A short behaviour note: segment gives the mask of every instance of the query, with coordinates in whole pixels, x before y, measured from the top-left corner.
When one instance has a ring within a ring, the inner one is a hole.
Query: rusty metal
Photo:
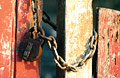
[[[41,63],[39,62],[42,60],[30,62],[22,60],[18,55],[18,49],[21,39],[22,41],[25,33],[26,32],[33,26],[33,23],[30,21],[33,21],[33,17],[31,16],[33,16],[31,6],[31,1],[29,0],[17,0],[16,4],[17,6],[16,5],[17,15],[16,13],[17,17],[17,24],[16,28],[17,26],[16,41],[16,47],[13,48],[16,49],[16,56],[15,54],[16,58],[16,62],[15,66],[16,64],[15,71],[15,78],[40,78],[40,67]],[[41,0],[38,1],[40,2],[39,5],[41,8],[39,10],[39,14],[40,12],[39,17],[40,22],[39,20],[40,23],[42,20],[42,9],[43,1]],[[12,1],[8,3],[12,3],[11,2],[13,3],[14,2]],[[5,0],[6,3],[7,0]],[[12,53],[14,53],[13,51]]]
[[[50,50],[52,51],[55,58],[54,59],[55,63],[63,70],[71,71],[76,72],[77,72],[79,68],[83,68],[81,67],[86,63],[87,63],[88,60],[93,57],[94,54],[96,50],[97,42],[98,41],[97,38],[97,34],[95,30],[94,29],[93,34],[88,41],[89,42],[85,45],[87,46],[85,51],[83,55],[81,55],[83,56],[79,58],[78,61],[73,64],[71,64],[71,65],[65,62],[61,56],[60,57],[57,51],[57,44],[55,38],[52,36],[48,37],[44,36],[40,36],[40,38],[47,40],[48,40],[48,45]]]
[[[39,35],[43,35],[44,36],[45,35],[43,29],[41,27],[37,27],[37,33],[36,34],[38,35],[36,39],[33,39],[32,36],[32,32],[34,31],[34,27],[32,28],[27,32],[25,34],[23,40],[22,39],[19,47],[19,56],[26,61],[34,61],[39,59],[41,55],[42,51],[42,48],[41,48],[44,42],[44,40],[39,38]]]
[[[57,44],[55,38],[53,36],[49,36],[49,37],[51,40],[52,41],[48,41],[49,48],[52,50],[52,46],[53,47],[51,43],[52,42],[53,43],[55,48],[57,49]]]
[[[29,42],[28,42],[27,46],[23,54],[23,59],[27,60],[30,55],[31,50],[33,46],[33,43]]]
[[[83,63],[86,63],[88,59],[92,58],[96,50],[97,42],[98,41],[97,38],[97,34],[95,30],[94,30],[93,34],[95,35],[93,36],[91,36],[90,41],[89,40],[87,44],[88,46],[87,45],[86,49],[84,56],[83,54],[82,61],[80,61],[78,66],[81,66],[85,64]],[[88,52],[89,52],[89,53],[88,54]]]
[[[48,37],[41,35],[39,35],[39,38],[49,41],[53,40],[52,39]]]
[[[32,20],[34,29],[33,36],[33,38],[36,38],[37,28],[38,27],[40,27],[39,16],[39,8],[40,10],[39,6],[38,2],[39,4],[39,0],[32,0],[31,2],[31,6],[33,14],[33,22]]]
[[[85,62],[86,64],[87,60],[91,58],[91,56],[92,58],[94,54],[96,49],[97,41],[97,34],[95,30],[93,30],[93,35],[95,36],[91,36],[87,44],[86,45],[86,50],[84,54],[84,56],[83,54],[81,58],[83,59],[81,60],[78,62],[78,61],[73,64],[78,67],[80,66],[83,66]],[[71,66],[66,66],[65,68],[65,65],[63,66],[59,64],[59,59],[60,57],[57,53],[56,55],[57,51],[56,49],[58,49],[53,46],[52,47],[50,42],[51,40],[49,39],[52,39],[54,43],[52,44],[56,45],[56,41],[55,41],[54,37],[51,36],[51,38],[49,37],[48,39],[46,36],[46,38],[42,36],[40,37],[47,40],[48,40],[48,44],[50,49],[52,50],[54,55],[56,58],[55,60],[54,58],[55,63],[62,69],[73,70],[71,71],[76,71],[76,68],[72,66],[70,67]],[[43,10],[43,13],[44,17],[43,15],[42,20],[46,23],[47,23],[51,26],[52,26],[55,31],[57,29],[53,27],[55,26],[56,27],[53,23],[53,25],[49,23],[51,23],[51,22],[50,18],[46,12],[44,11]],[[62,64],[64,62],[65,64],[65,61],[62,61]],[[63,60],[62,58],[61,60]]]
[[[43,39],[39,39],[38,35],[41,34],[41,35],[45,35],[43,30],[40,26],[39,17],[38,13],[39,15],[39,8],[40,10],[39,6],[38,2],[39,4],[39,0],[33,0],[31,1],[31,5],[33,16],[33,21],[30,22],[33,23],[33,27],[30,29],[29,30],[29,31],[25,33],[24,38],[21,42],[19,48],[19,56],[26,61],[34,61],[40,58],[42,52],[42,48],[41,47],[43,44],[44,40]]]

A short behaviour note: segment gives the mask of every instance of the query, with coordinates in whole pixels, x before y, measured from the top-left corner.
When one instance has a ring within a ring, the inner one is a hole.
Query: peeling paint
[[[112,61],[113,59],[115,66],[116,64],[116,54],[115,52],[112,56]]]
[[[2,8],[0,4],[0,6],[0,11]]]
[[[0,50],[1,55],[2,53],[4,58],[4,56],[9,56],[11,53],[10,49],[7,50],[1,51]]]
[[[5,68],[6,67],[0,67],[0,71],[3,71]]]
[[[2,49],[9,49],[10,48],[10,44],[9,46],[10,42],[5,42],[4,40],[2,47]]]
[[[13,61],[14,55],[13,56],[14,52],[13,50],[12,52],[12,46],[10,46],[14,44],[15,36],[15,32],[14,34],[15,30],[15,22],[16,24],[15,19],[15,0],[3,0],[1,1],[0,2],[0,18],[1,16],[0,21],[1,28],[0,35],[0,77],[3,78],[13,78],[14,68],[14,59]],[[5,75],[6,74],[8,75]]]
[[[92,17],[93,13],[92,15],[92,0],[66,0],[66,8],[65,6],[66,11],[65,14],[66,12],[65,19],[65,46],[66,50],[65,48],[66,55],[65,53],[66,62],[69,62],[69,64],[73,64],[80,55],[84,53],[85,49],[85,45],[90,37],[92,33],[91,34],[92,30],[92,21],[93,23]],[[92,64],[91,60],[81,69],[79,70],[81,71],[74,73],[70,72],[66,72],[66,74],[65,78],[79,78],[85,77],[88,78],[92,78]],[[71,76],[72,74],[72,77]]]
[[[120,52],[118,52],[118,58],[120,56]]]
[[[120,61],[120,54],[119,50],[120,52],[120,46],[119,48],[120,42],[120,36],[119,38],[120,32],[119,33],[120,28],[120,24],[118,20],[120,13],[119,11],[111,10],[113,9],[100,8],[99,11],[99,16],[98,14],[99,18],[97,19],[99,19],[98,23],[99,29],[99,35],[98,50],[98,78],[119,78],[120,76],[120,63],[119,65]]]
[[[17,3],[18,6],[17,11],[18,11],[17,14],[17,41],[16,45],[17,44],[16,46],[18,49],[19,45],[20,42],[22,38],[23,40],[24,34],[27,30],[28,31],[29,28],[31,24],[30,23],[32,18],[33,20],[32,14],[33,16],[32,11],[30,5],[30,1],[32,0],[18,0]],[[18,55],[18,50],[17,48],[16,59],[17,59],[16,62],[16,78],[24,78],[29,77],[27,78],[32,78],[36,77],[34,78],[39,78],[39,68],[36,61],[34,62],[27,62],[21,59]],[[42,16],[42,11],[40,13]],[[41,0],[38,1],[42,2]],[[20,71],[25,71],[23,72]],[[41,11],[41,8],[40,9]]]

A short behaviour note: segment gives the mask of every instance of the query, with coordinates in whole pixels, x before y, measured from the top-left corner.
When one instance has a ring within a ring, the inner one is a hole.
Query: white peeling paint
[[[120,56],[120,52],[118,52],[118,56]]]
[[[20,0],[19,2],[18,9],[19,13],[20,13],[24,12],[21,10],[21,8],[22,3],[25,3],[23,1],[25,0]]]
[[[7,51],[0,51],[1,54],[4,55],[10,55],[11,51],[9,50],[5,50]]]
[[[0,4],[0,6],[0,11],[2,8]]]
[[[9,49],[10,45],[9,46],[10,42],[8,42],[4,41],[2,45],[3,45],[2,48],[3,49]]]
[[[116,54],[114,53],[113,52],[112,59],[113,61],[116,57]]]
[[[1,44],[3,40],[4,42],[3,34],[3,32],[1,35],[0,42]]]
[[[5,50],[7,51],[0,51],[0,53],[4,59],[5,58],[6,60],[10,59],[11,51],[9,50]],[[3,61],[3,63],[4,63],[4,62]]]
[[[0,67],[0,71],[1,69],[2,71],[6,68],[4,67]]]

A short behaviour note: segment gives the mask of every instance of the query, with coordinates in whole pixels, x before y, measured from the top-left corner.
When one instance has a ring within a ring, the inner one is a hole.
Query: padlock
[[[34,31],[34,27],[32,27],[29,31],[24,34],[24,36],[23,40],[21,40],[18,50],[18,53],[20,57],[26,61],[34,61],[40,58],[42,51],[42,47],[44,43],[44,40],[39,38],[39,35],[45,35],[45,34],[42,28],[41,27],[37,27],[37,31],[36,35],[37,33],[37,38],[33,39],[32,36],[33,38],[32,32]]]

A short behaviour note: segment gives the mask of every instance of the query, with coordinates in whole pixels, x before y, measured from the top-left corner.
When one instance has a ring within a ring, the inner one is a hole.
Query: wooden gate
[[[92,7],[92,0],[59,0],[58,3],[58,9],[57,24],[58,28],[57,33],[58,47],[58,51],[59,53],[68,63],[73,64],[76,60],[82,53],[84,53],[85,48],[85,44],[91,35],[91,32],[93,28],[94,27],[98,33],[99,37],[98,38],[98,47],[96,51],[96,53],[98,57],[96,59],[92,59],[96,61],[91,62],[93,61],[92,60],[91,58],[84,67],[77,72],[65,72],[57,68],[57,78],[92,78],[92,73],[94,69],[94,71],[93,75],[95,75],[95,78],[120,78],[120,60],[119,39],[119,32],[120,26],[119,28],[120,22],[120,12],[114,10],[103,8],[98,9],[97,12],[97,17],[95,21],[98,24],[95,26],[93,26],[93,21],[92,14],[93,16]],[[96,67],[91,67],[94,66],[96,65]],[[96,64],[95,65],[92,65],[92,64]]]
[[[92,0],[58,0],[58,7],[57,24],[58,28],[57,29],[57,37],[58,49],[59,55],[63,57],[68,63],[72,64],[80,55],[84,53],[85,48],[85,44],[92,34],[92,30],[94,26],[95,27],[97,32],[98,32],[99,37],[98,38],[98,47],[96,51],[98,55],[97,54],[98,57],[96,59],[98,64],[96,66],[97,70],[95,70],[97,73],[97,77],[100,78],[120,78],[120,47],[119,49],[120,43],[120,37],[119,39],[120,31],[119,33],[120,27],[120,12],[118,11],[113,10],[104,8],[101,8],[97,9],[97,21],[96,19],[97,25],[93,26],[93,19],[92,4]],[[40,60],[38,61],[31,62],[27,62],[21,59],[18,55],[18,47],[20,42],[23,37],[25,32],[30,28],[30,24],[32,13],[30,5],[30,0],[1,0],[0,3],[0,23],[1,27],[0,32],[0,78],[38,78],[40,77],[39,72],[40,74]],[[92,63],[92,57],[83,68],[79,69],[78,72],[70,72],[62,70],[61,69],[57,67],[57,78],[92,78]],[[40,9],[40,20],[42,17],[42,9]],[[42,1],[40,0],[39,6],[42,6]]]
[[[120,76],[120,37],[119,39],[120,33],[120,12],[118,11],[117,11],[110,9],[101,8],[99,9],[98,10],[98,14],[99,18],[98,16],[99,22],[98,20],[99,36],[98,51],[98,78],[119,78]]]

